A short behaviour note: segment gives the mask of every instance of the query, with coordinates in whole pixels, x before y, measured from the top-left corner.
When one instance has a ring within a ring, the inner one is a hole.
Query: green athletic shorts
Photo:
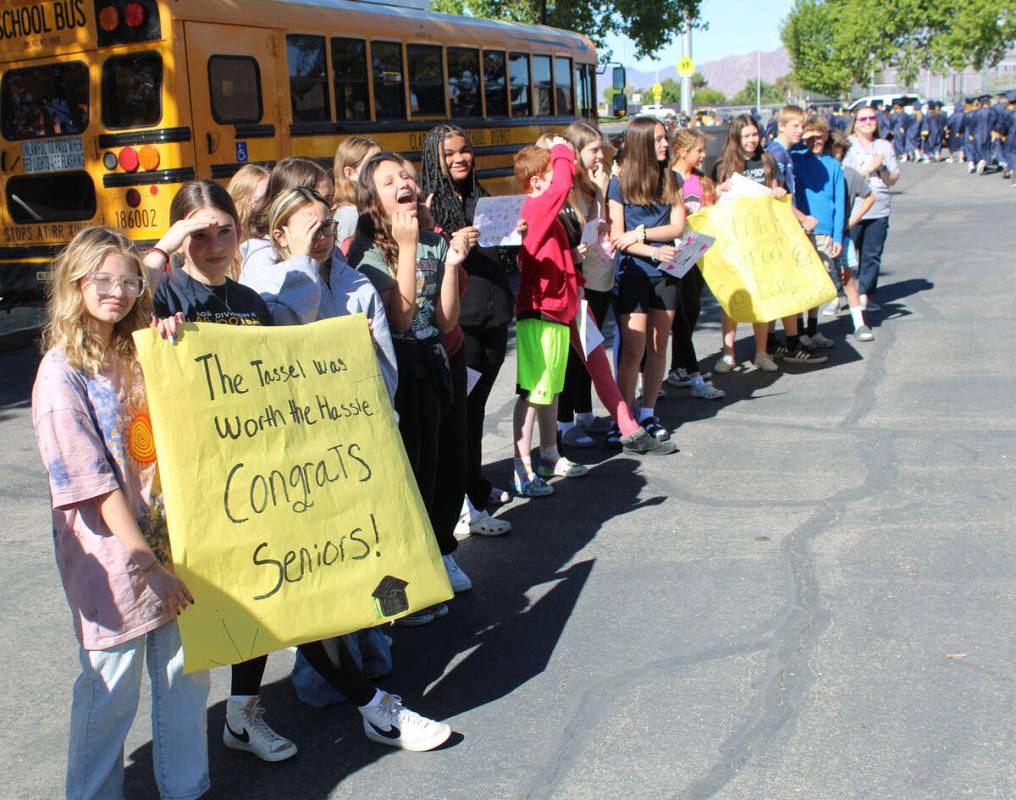
[[[517,320],[516,329],[517,379],[518,391],[533,405],[550,405],[562,390],[564,385],[570,344],[570,331],[568,325],[532,318]]]

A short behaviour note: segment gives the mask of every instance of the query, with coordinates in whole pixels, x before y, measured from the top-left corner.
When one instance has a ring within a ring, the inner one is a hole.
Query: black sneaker
[[[636,455],[668,455],[677,451],[676,445],[671,441],[661,441],[650,435],[644,428],[640,428],[635,434],[619,438],[624,452]]]
[[[623,445],[621,441],[622,437],[619,426],[615,423],[608,432],[606,436],[606,445],[609,447],[619,447]]]
[[[792,352],[786,352],[782,357],[785,362],[810,365],[823,363],[827,361],[827,356],[820,355],[800,345],[797,350]]]

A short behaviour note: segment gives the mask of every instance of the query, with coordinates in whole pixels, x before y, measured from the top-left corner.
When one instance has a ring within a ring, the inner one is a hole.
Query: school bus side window
[[[509,75],[511,91],[511,109],[513,117],[531,117],[530,95],[529,54],[514,52],[510,54]]]
[[[327,80],[325,41],[324,36],[316,36],[295,34],[287,36],[287,55],[289,66],[290,88],[293,118],[293,123],[330,121],[331,117]]]
[[[20,140],[53,136],[79,135],[87,128],[89,117],[89,83],[87,66],[81,62],[70,62],[9,71],[3,76],[0,106],[3,136],[8,140]]]
[[[345,38],[331,38],[331,45],[336,111],[336,120],[370,120],[366,45],[364,40]]]
[[[405,119],[406,115],[403,81],[403,71],[402,48],[400,43],[372,41],[371,46],[372,69],[373,73],[375,114],[377,120]]]
[[[574,115],[574,99],[572,79],[572,59],[565,57],[555,57],[554,62],[554,80],[556,95],[556,101],[557,115]]]
[[[448,47],[447,52],[448,82],[451,105],[451,117],[456,119],[481,116],[480,92],[480,72],[479,51],[471,48]]]
[[[447,117],[444,88],[442,56],[441,46],[423,45],[408,45],[407,50],[411,111],[414,116]]]
[[[212,56],[208,63],[209,85],[213,118],[219,124],[247,124],[260,122],[263,112],[261,96],[260,71],[256,59],[244,56]]]
[[[533,78],[536,116],[553,116],[553,86],[551,74],[551,60],[550,56],[536,55],[533,59]]]
[[[506,61],[504,52],[485,50],[483,56],[484,89],[486,104],[486,117],[508,117],[508,97],[506,89],[506,77],[505,73]]]
[[[592,106],[592,89],[590,75],[590,67],[586,64],[579,64],[575,66],[575,77],[577,88],[579,107],[579,116],[584,117],[588,117],[593,113]]]

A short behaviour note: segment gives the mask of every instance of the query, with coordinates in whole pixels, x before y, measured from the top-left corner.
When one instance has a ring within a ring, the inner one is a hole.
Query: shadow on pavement
[[[387,690],[401,695],[409,708],[436,719],[447,719],[496,701],[544,672],[594,567],[594,560],[572,560],[596,536],[604,522],[664,501],[664,497],[639,498],[646,481],[637,472],[639,461],[624,456],[599,462],[584,479],[555,479],[553,497],[514,501],[498,514],[512,523],[513,533],[499,538],[472,537],[462,542],[455,557],[470,576],[476,588],[450,601],[451,614],[423,628],[387,628],[394,641],[395,672],[378,683]],[[315,800],[328,797],[345,777],[389,754],[390,750],[364,738],[359,712],[348,704],[317,710],[299,702],[288,678],[261,688],[271,726],[296,742],[301,752],[287,762],[268,764],[247,753],[228,750],[221,743],[225,703],[220,701],[208,711],[212,791],[208,797],[297,797]],[[157,797],[151,766],[151,742],[132,752],[126,771],[126,797]],[[511,473],[511,459],[486,466],[494,476]],[[462,729],[444,748],[469,744],[469,729]],[[599,498],[595,505],[581,502],[592,491]],[[617,451],[602,451],[604,460]],[[591,452],[593,462],[601,453]]]

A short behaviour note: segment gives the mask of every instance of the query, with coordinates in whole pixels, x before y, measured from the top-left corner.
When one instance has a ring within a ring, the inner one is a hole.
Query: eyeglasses
[[[878,118],[875,116],[860,116],[855,120],[859,123],[864,122],[875,122]]]
[[[337,236],[338,221],[332,220],[323,224],[315,231],[314,238],[316,240],[333,239]]]
[[[96,292],[101,295],[110,295],[118,285],[125,297],[135,299],[142,293],[147,283],[145,279],[139,276],[118,276],[104,272],[93,272],[86,276],[86,281],[93,286]]]

